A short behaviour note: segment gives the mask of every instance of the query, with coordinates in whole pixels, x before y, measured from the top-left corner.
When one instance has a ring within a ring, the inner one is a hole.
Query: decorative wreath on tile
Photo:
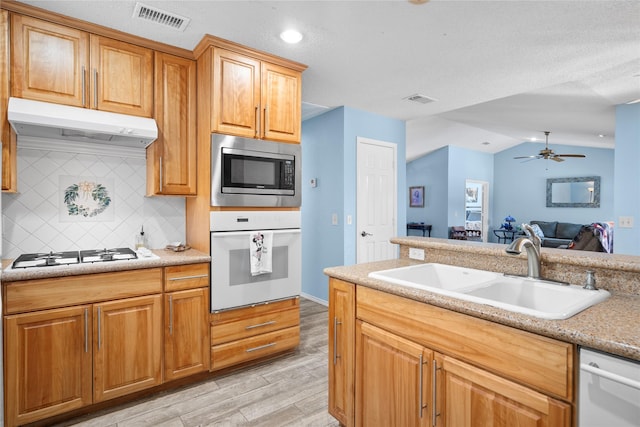
[[[102,184],[86,181],[83,181],[69,186],[65,189],[64,197],[64,201],[67,207],[68,214],[71,216],[95,217],[101,213],[110,205],[111,201],[106,188]]]

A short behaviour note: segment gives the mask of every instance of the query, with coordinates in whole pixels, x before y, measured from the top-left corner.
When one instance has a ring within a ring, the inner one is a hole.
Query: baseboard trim
[[[328,301],[326,301],[324,300],[309,294],[302,292],[301,291],[301,296],[305,298],[320,304],[324,306],[328,307]]]

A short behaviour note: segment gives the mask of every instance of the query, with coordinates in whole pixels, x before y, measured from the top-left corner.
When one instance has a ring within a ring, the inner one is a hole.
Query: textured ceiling
[[[21,2],[191,50],[207,33],[307,64],[303,77],[303,101],[311,112],[343,105],[407,121],[407,159],[412,159],[450,143],[481,151],[496,152],[535,136],[541,137],[544,130],[551,130],[550,143],[606,147],[613,147],[614,106],[640,98],[640,1],[600,1],[482,1],[433,0],[418,6],[405,1],[146,1],[142,3],[188,17],[192,21],[184,32],[132,19],[135,1],[89,0],[82,1],[50,0]],[[287,27],[297,27],[305,36],[299,45],[285,45],[277,35]],[[436,102],[421,105],[403,98],[418,93],[434,98]]]

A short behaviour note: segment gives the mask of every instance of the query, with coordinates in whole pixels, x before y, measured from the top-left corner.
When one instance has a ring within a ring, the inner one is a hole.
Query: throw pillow
[[[533,231],[535,235],[541,239],[545,238],[544,237],[543,231],[541,229],[538,224],[530,224]],[[529,230],[528,230],[525,228],[524,230],[525,234],[529,237],[531,237]]]

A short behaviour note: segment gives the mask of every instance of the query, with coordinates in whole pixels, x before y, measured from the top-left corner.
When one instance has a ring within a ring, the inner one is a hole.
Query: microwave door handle
[[[221,231],[211,233],[212,237],[221,238],[239,236],[247,236],[252,233],[259,231],[267,231],[265,230],[255,230],[251,231],[241,231],[223,232],[219,232]],[[272,230],[274,235],[279,234],[297,234],[301,233],[301,229],[280,229],[278,230]]]

